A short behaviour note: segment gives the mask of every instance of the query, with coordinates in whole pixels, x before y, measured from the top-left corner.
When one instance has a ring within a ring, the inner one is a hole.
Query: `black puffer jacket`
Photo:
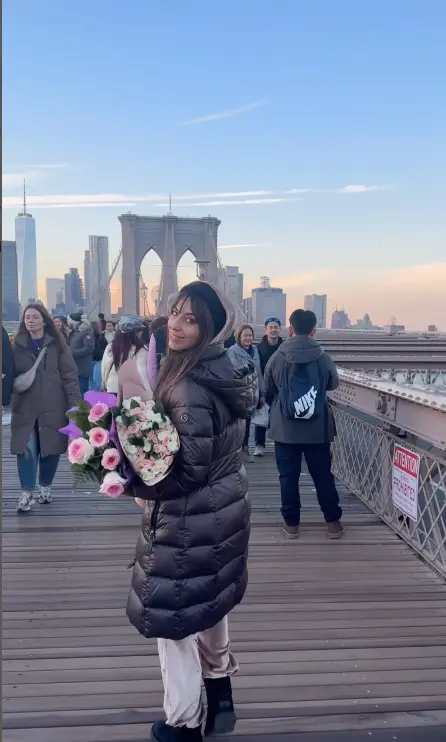
[[[234,369],[222,345],[210,345],[207,357],[173,389],[166,409],[179,433],[181,444],[172,472],[159,484],[150,488],[141,483],[133,488],[132,496],[157,501],[153,509],[146,507],[142,522],[142,531],[137,544],[136,561],[127,611],[131,623],[147,638],[155,637],[179,640],[215,625],[242,600],[247,584],[247,560],[249,533],[250,507],[247,495],[248,485],[241,455],[245,426],[242,420],[250,417],[256,406],[258,394],[254,369],[248,360],[244,368]]]

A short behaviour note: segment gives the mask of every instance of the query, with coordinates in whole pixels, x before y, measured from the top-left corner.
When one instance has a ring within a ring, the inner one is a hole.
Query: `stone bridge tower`
[[[192,252],[197,263],[199,278],[217,285],[218,277],[217,238],[220,221],[214,217],[196,218],[181,218],[169,213],[162,216],[139,216],[132,214],[126,214],[119,217],[122,230],[122,299],[124,313],[140,314],[139,297],[139,281],[142,260],[150,250],[154,250],[162,262],[162,272],[159,296],[158,312],[162,314],[166,313],[166,303],[169,295],[178,291],[177,276],[177,265],[183,254],[188,251]]]

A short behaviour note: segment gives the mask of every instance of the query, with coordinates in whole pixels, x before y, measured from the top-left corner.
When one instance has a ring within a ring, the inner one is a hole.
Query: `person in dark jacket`
[[[9,405],[13,386],[14,374],[14,366],[13,353],[10,340],[6,329],[2,325],[2,406],[5,407]]]
[[[242,461],[244,422],[255,409],[258,393],[254,368],[250,359],[235,369],[227,355],[222,344],[232,331],[233,310],[210,284],[198,280],[183,288],[177,296],[168,321],[168,352],[161,366],[155,397],[163,406],[179,433],[181,446],[170,474],[156,486],[148,487],[138,480],[129,493],[134,497],[154,502],[153,511],[145,507],[127,611],[131,622],[145,638],[157,637],[165,695],[166,722],[156,722],[152,729],[152,739],[159,742],[201,741],[202,737],[203,708],[201,698],[202,676],[207,690],[208,707],[205,734],[231,732],[235,724],[230,677],[239,669],[229,649],[228,614],[243,598],[247,584],[247,564],[250,512],[246,474]]]
[[[267,364],[265,372],[266,402],[271,405],[269,435],[275,442],[276,461],[280,479],[283,524],[283,531],[288,538],[298,537],[301,506],[298,487],[303,454],[314,483],[319,503],[327,524],[328,538],[336,539],[341,537],[344,531],[340,521],[342,513],[331,467],[331,445],[335,436],[335,424],[326,396],[326,392],[338,388],[339,382],[336,367],[331,359],[314,339],[317,320],[313,311],[297,310],[290,317],[293,336],[283,343]],[[284,414],[280,396],[282,385],[287,384],[294,365],[304,366],[314,365],[319,388],[317,392],[322,398],[322,414],[312,419],[293,419]]]
[[[260,359],[262,375],[264,374],[267,363],[283,342],[280,336],[281,326],[280,320],[274,317],[270,317],[265,322],[265,334],[257,347]],[[266,428],[261,426],[255,426],[255,444],[254,457],[261,457],[265,454],[266,432]]]
[[[67,320],[70,331],[68,341],[69,347],[77,366],[79,382],[82,397],[89,389],[93,360],[94,341],[92,327],[86,316],[79,313],[73,313],[68,316]]]
[[[57,469],[60,456],[66,451],[68,439],[58,431],[67,424],[66,412],[81,401],[75,362],[61,334],[56,328],[51,317],[42,305],[32,304],[25,308],[19,330],[13,342],[14,366],[15,377],[30,370],[40,354],[44,352],[36,371],[34,381],[25,392],[12,394],[11,453],[17,456],[17,466],[22,491],[17,508],[20,513],[29,511],[36,500],[40,503],[51,503],[51,486]],[[36,476],[39,468],[39,485],[36,492]]]

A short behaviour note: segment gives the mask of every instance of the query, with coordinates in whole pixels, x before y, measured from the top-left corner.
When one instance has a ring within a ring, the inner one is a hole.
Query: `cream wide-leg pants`
[[[202,701],[202,678],[216,679],[231,676],[239,670],[238,665],[229,648],[228,619],[226,617],[214,627],[201,633],[187,637],[179,641],[158,638],[158,647],[164,691],[164,708],[167,724],[171,726],[186,726],[192,728],[199,727],[203,723],[204,711]]]

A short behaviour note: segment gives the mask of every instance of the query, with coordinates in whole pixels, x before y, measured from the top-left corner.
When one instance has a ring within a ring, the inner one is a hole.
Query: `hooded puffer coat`
[[[143,636],[178,640],[213,627],[242,600],[247,584],[247,563],[250,514],[247,479],[241,455],[245,426],[242,420],[250,418],[258,400],[256,374],[251,361],[234,369],[222,344],[232,328],[228,316],[227,327],[209,347],[206,355],[194,369],[180,381],[172,391],[166,409],[179,433],[181,447],[170,474],[153,488],[140,483],[133,487],[131,495],[156,502],[153,509],[146,507],[142,520],[142,531],[137,544],[136,560],[127,610],[130,621]]]

